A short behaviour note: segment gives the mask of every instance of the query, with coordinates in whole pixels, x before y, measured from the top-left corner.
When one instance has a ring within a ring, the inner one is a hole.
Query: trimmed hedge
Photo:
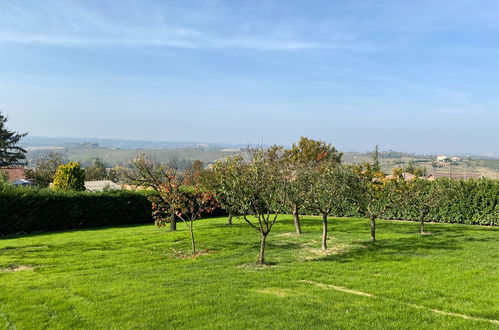
[[[64,191],[56,191],[48,189],[16,188],[6,185],[0,185],[0,235],[96,227],[145,223],[153,223],[150,198],[155,193],[149,192],[112,191],[99,193]],[[458,180],[440,179],[432,182],[441,186],[443,190],[448,192],[440,204],[436,207],[432,208],[428,217],[427,221],[441,222],[499,226],[499,180],[486,179],[474,180]],[[420,221],[413,207],[407,205],[388,209],[382,218]],[[342,216],[363,216],[353,211],[357,208],[352,207],[352,211],[345,214],[336,214]],[[212,215],[221,215],[225,213],[222,209],[217,209]]]
[[[499,226],[499,181],[491,179],[459,180],[442,179],[436,180],[433,184],[441,185],[448,193],[446,198],[436,207],[431,209],[428,217],[429,221],[440,222],[458,223]],[[410,207],[405,207],[389,210],[384,218],[393,219],[404,219],[417,221],[417,216],[414,215],[414,210]]]
[[[440,204],[430,210],[427,221],[450,223],[460,223],[467,224],[499,226],[499,180],[489,179],[459,180],[439,179],[431,183],[436,185],[440,185],[445,195]],[[389,208],[381,218],[391,220],[405,220],[420,221],[413,207],[408,205]],[[357,216],[361,216],[355,212],[344,215]]]
[[[56,191],[49,189],[41,189],[0,187],[0,235],[59,230],[145,223],[153,223],[151,212],[151,204],[146,193],[141,193],[125,191],[113,191],[96,193],[67,191]]]

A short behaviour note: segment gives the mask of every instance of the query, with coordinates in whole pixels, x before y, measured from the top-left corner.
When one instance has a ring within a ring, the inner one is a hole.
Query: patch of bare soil
[[[259,271],[267,269],[269,269],[277,267],[277,265],[275,264],[269,263],[261,265],[256,263],[250,263],[246,264],[242,264],[237,266],[239,269],[247,271]]]
[[[344,253],[349,250],[350,246],[345,244],[340,244],[336,243],[332,245],[326,250],[322,250],[321,248],[312,247],[308,246],[301,251],[299,256],[300,260],[304,261],[308,261],[315,260],[319,258],[334,255],[340,254]]]
[[[216,253],[216,251],[212,251],[207,249],[201,250],[194,253],[181,250],[172,249],[172,253],[173,257],[177,258],[186,259],[195,259],[201,256]]]
[[[0,268],[0,272],[17,272],[22,271],[33,270],[34,268],[34,267],[26,265],[13,265],[4,268]]]
[[[284,233],[276,235],[278,237],[296,237],[300,236],[299,234],[292,232],[287,232],[289,233]]]

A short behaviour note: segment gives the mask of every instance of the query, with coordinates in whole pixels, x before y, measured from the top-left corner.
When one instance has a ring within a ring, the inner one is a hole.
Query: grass
[[[240,221],[229,227],[222,218],[206,219],[195,223],[198,247],[206,251],[195,258],[184,258],[190,246],[187,230],[181,226],[177,233],[147,225],[61,232],[0,239],[0,327],[23,329],[56,328],[110,328],[119,329],[142,328],[206,328],[233,329],[254,328],[295,329],[312,328],[424,328],[499,329],[499,300],[499,228],[446,224],[428,224],[427,229],[432,235],[417,235],[418,224],[409,222],[378,221],[378,243],[370,244],[367,219],[333,219],[332,224],[331,252],[324,254],[319,249],[321,224],[318,218],[307,217],[303,219],[304,235],[294,236],[291,216],[283,216],[268,238],[267,259],[271,264],[264,267],[255,267],[259,244],[259,234]]]

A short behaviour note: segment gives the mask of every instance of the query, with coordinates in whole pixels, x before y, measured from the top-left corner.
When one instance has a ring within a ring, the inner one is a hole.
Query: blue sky
[[[329,1],[235,1],[188,0],[178,1],[100,1],[2,0],[0,4],[0,109],[9,116],[9,127],[38,136],[100,137],[155,140],[290,144],[302,135],[327,140],[342,149],[368,150],[378,143],[384,149],[420,152],[499,152],[499,2],[463,0],[443,1]]]

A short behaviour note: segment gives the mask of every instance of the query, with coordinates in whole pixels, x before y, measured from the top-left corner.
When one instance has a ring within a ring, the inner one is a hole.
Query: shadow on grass
[[[413,237],[409,237],[388,239],[384,239],[374,242],[358,241],[354,241],[350,249],[342,253],[330,255],[310,260],[311,261],[328,261],[344,263],[347,262],[352,262],[359,259],[385,261],[400,261],[398,262],[409,261],[414,257],[431,257],[433,252],[445,250],[452,251],[461,250],[463,240],[459,238],[454,238],[439,236],[423,236],[416,235]]]
[[[69,228],[57,230],[41,231],[34,232],[28,233],[23,233],[4,235],[0,235],[0,241],[5,240],[22,238],[29,237],[34,237],[42,235],[50,236],[59,234],[64,233],[76,232],[93,231],[97,231],[109,229],[130,228],[155,225],[152,223],[138,223],[136,224],[117,225],[109,226],[97,227],[75,228]]]
[[[15,239],[27,237],[34,237],[42,235],[46,235],[48,236],[55,235],[63,233],[80,232],[91,231],[99,231],[111,229],[120,229],[140,227],[155,227],[154,222],[148,222],[146,223],[127,224],[119,225],[115,225],[101,226],[78,228],[80,227],[57,229],[59,230],[53,230],[39,231],[27,233],[18,233],[14,234],[0,235],[0,241],[3,240]],[[204,226],[197,228],[200,229],[222,228],[226,227],[229,228],[233,226],[237,227],[238,224],[230,225],[218,223],[214,223],[209,225],[204,225],[208,221],[218,219],[214,217],[210,217],[196,220],[195,223],[202,221]],[[181,231],[187,228],[182,221],[177,221],[177,231]],[[169,228],[164,228],[164,232],[169,232]],[[196,224],[195,227],[196,230]]]

